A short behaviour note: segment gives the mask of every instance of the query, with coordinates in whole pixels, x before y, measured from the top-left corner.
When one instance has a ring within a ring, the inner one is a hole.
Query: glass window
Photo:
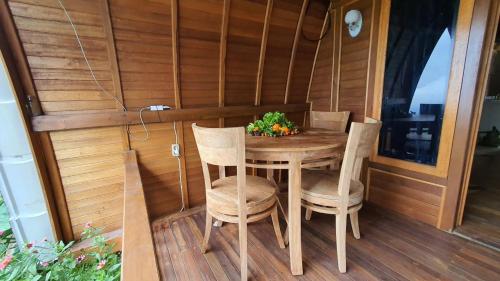
[[[456,17],[458,10],[459,0],[423,0],[419,1],[391,0],[391,6],[383,94],[381,118],[383,122],[378,150],[379,155],[436,166],[439,145],[439,141],[447,93],[452,57]]]

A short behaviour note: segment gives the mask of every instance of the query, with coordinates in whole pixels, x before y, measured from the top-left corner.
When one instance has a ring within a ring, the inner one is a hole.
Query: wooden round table
[[[252,136],[246,135],[246,159],[253,160],[256,164],[249,164],[248,167],[263,168],[268,169],[268,178],[272,177],[272,169],[288,169],[288,186],[289,190],[288,195],[288,210],[289,240],[291,271],[293,275],[303,275],[302,257],[301,236],[301,169],[305,164],[309,167],[324,165],[321,159],[334,157],[342,154],[344,150],[348,135],[344,133],[325,130],[312,129],[296,135],[275,138],[269,137]],[[270,164],[259,164],[259,161],[266,161]],[[273,162],[287,162],[284,164],[273,164]]]

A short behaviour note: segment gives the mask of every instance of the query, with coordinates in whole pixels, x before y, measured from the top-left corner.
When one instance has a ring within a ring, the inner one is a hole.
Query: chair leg
[[[211,231],[212,225],[212,216],[208,213],[210,212],[206,211],[206,221],[205,232],[203,241],[201,249],[202,253],[206,253],[209,239]]]
[[[240,216],[239,229],[239,233],[240,255],[240,265],[241,279],[242,281],[246,281],[248,278],[247,257],[247,224],[246,219],[241,219],[241,217]]]
[[[337,255],[339,271],[342,273],[346,273],[346,227],[347,213],[345,212],[340,212],[340,213],[336,215],[336,239]]]
[[[351,227],[353,232],[353,234],[356,239],[360,239],[360,235],[358,217],[358,211],[351,213],[350,216]]]
[[[285,246],[280,228],[278,215],[278,211],[276,206],[275,206],[273,211],[272,211],[271,215],[273,226],[278,243],[279,247],[283,249]]]
[[[311,218],[312,212],[312,209],[308,208],[306,208],[305,218],[308,222]]]

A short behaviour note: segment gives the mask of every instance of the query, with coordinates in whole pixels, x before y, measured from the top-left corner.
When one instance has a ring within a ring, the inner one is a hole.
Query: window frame
[[[471,25],[474,0],[460,0],[456,24],[455,39],[453,44],[452,59],[444,112],[438,151],[437,161],[435,166],[424,164],[378,155],[379,139],[378,137],[375,146],[378,149],[373,149],[370,161],[386,165],[444,178],[447,177],[455,127],[464,70],[467,47]],[[376,52],[376,62],[373,105],[372,114],[374,118],[381,119],[384,77],[390,14],[391,4],[391,0],[381,0],[378,46]]]

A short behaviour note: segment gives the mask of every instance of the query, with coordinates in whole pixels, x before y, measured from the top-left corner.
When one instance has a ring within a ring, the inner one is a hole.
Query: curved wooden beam
[[[258,106],[261,102],[261,94],[262,86],[263,72],[264,68],[268,37],[270,21],[271,21],[271,16],[273,5],[273,0],[268,0],[266,9],[266,13],[265,17],[262,37],[260,51],[259,62],[257,74],[257,80],[255,100],[254,105]]]
[[[176,109],[181,109],[180,83],[179,76],[179,63],[178,40],[178,4],[177,0],[171,0],[171,34],[172,50],[172,54],[173,62],[172,60],[173,74],[173,80],[175,103]]]
[[[303,24],[305,13],[306,12],[309,1],[310,0],[304,0],[302,6],[300,14],[298,20],[294,39],[291,54],[289,66],[285,91],[284,103],[287,104],[288,100],[291,82],[291,77],[292,77],[295,60],[296,54],[297,49],[300,38],[301,31]]]
[[[225,77],[226,59],[226,55],[227,39],[229,18],[230,6],[230,0],[224,0],[223,7],[222,15],[221,32],[220,38],[219,57],[219,86],[218,107],[224,107],[225,99]],[[224,119],[220,117],[219,122],[219,127],[224,127]]]
[[[317,45],[314,58],[310,76],[309,82],[306,99],[306,102],[310,102],[309,100],[311,87],[312,85],[313,77],[315,72],[316,64],[321,44],[323,40],[319,40],[317,44]],[[324,32],[328,21],[328,17],[330,16],[329,11],[332,6],[331,2],[326,13],[322,28],[320,34],[322,36]]]

